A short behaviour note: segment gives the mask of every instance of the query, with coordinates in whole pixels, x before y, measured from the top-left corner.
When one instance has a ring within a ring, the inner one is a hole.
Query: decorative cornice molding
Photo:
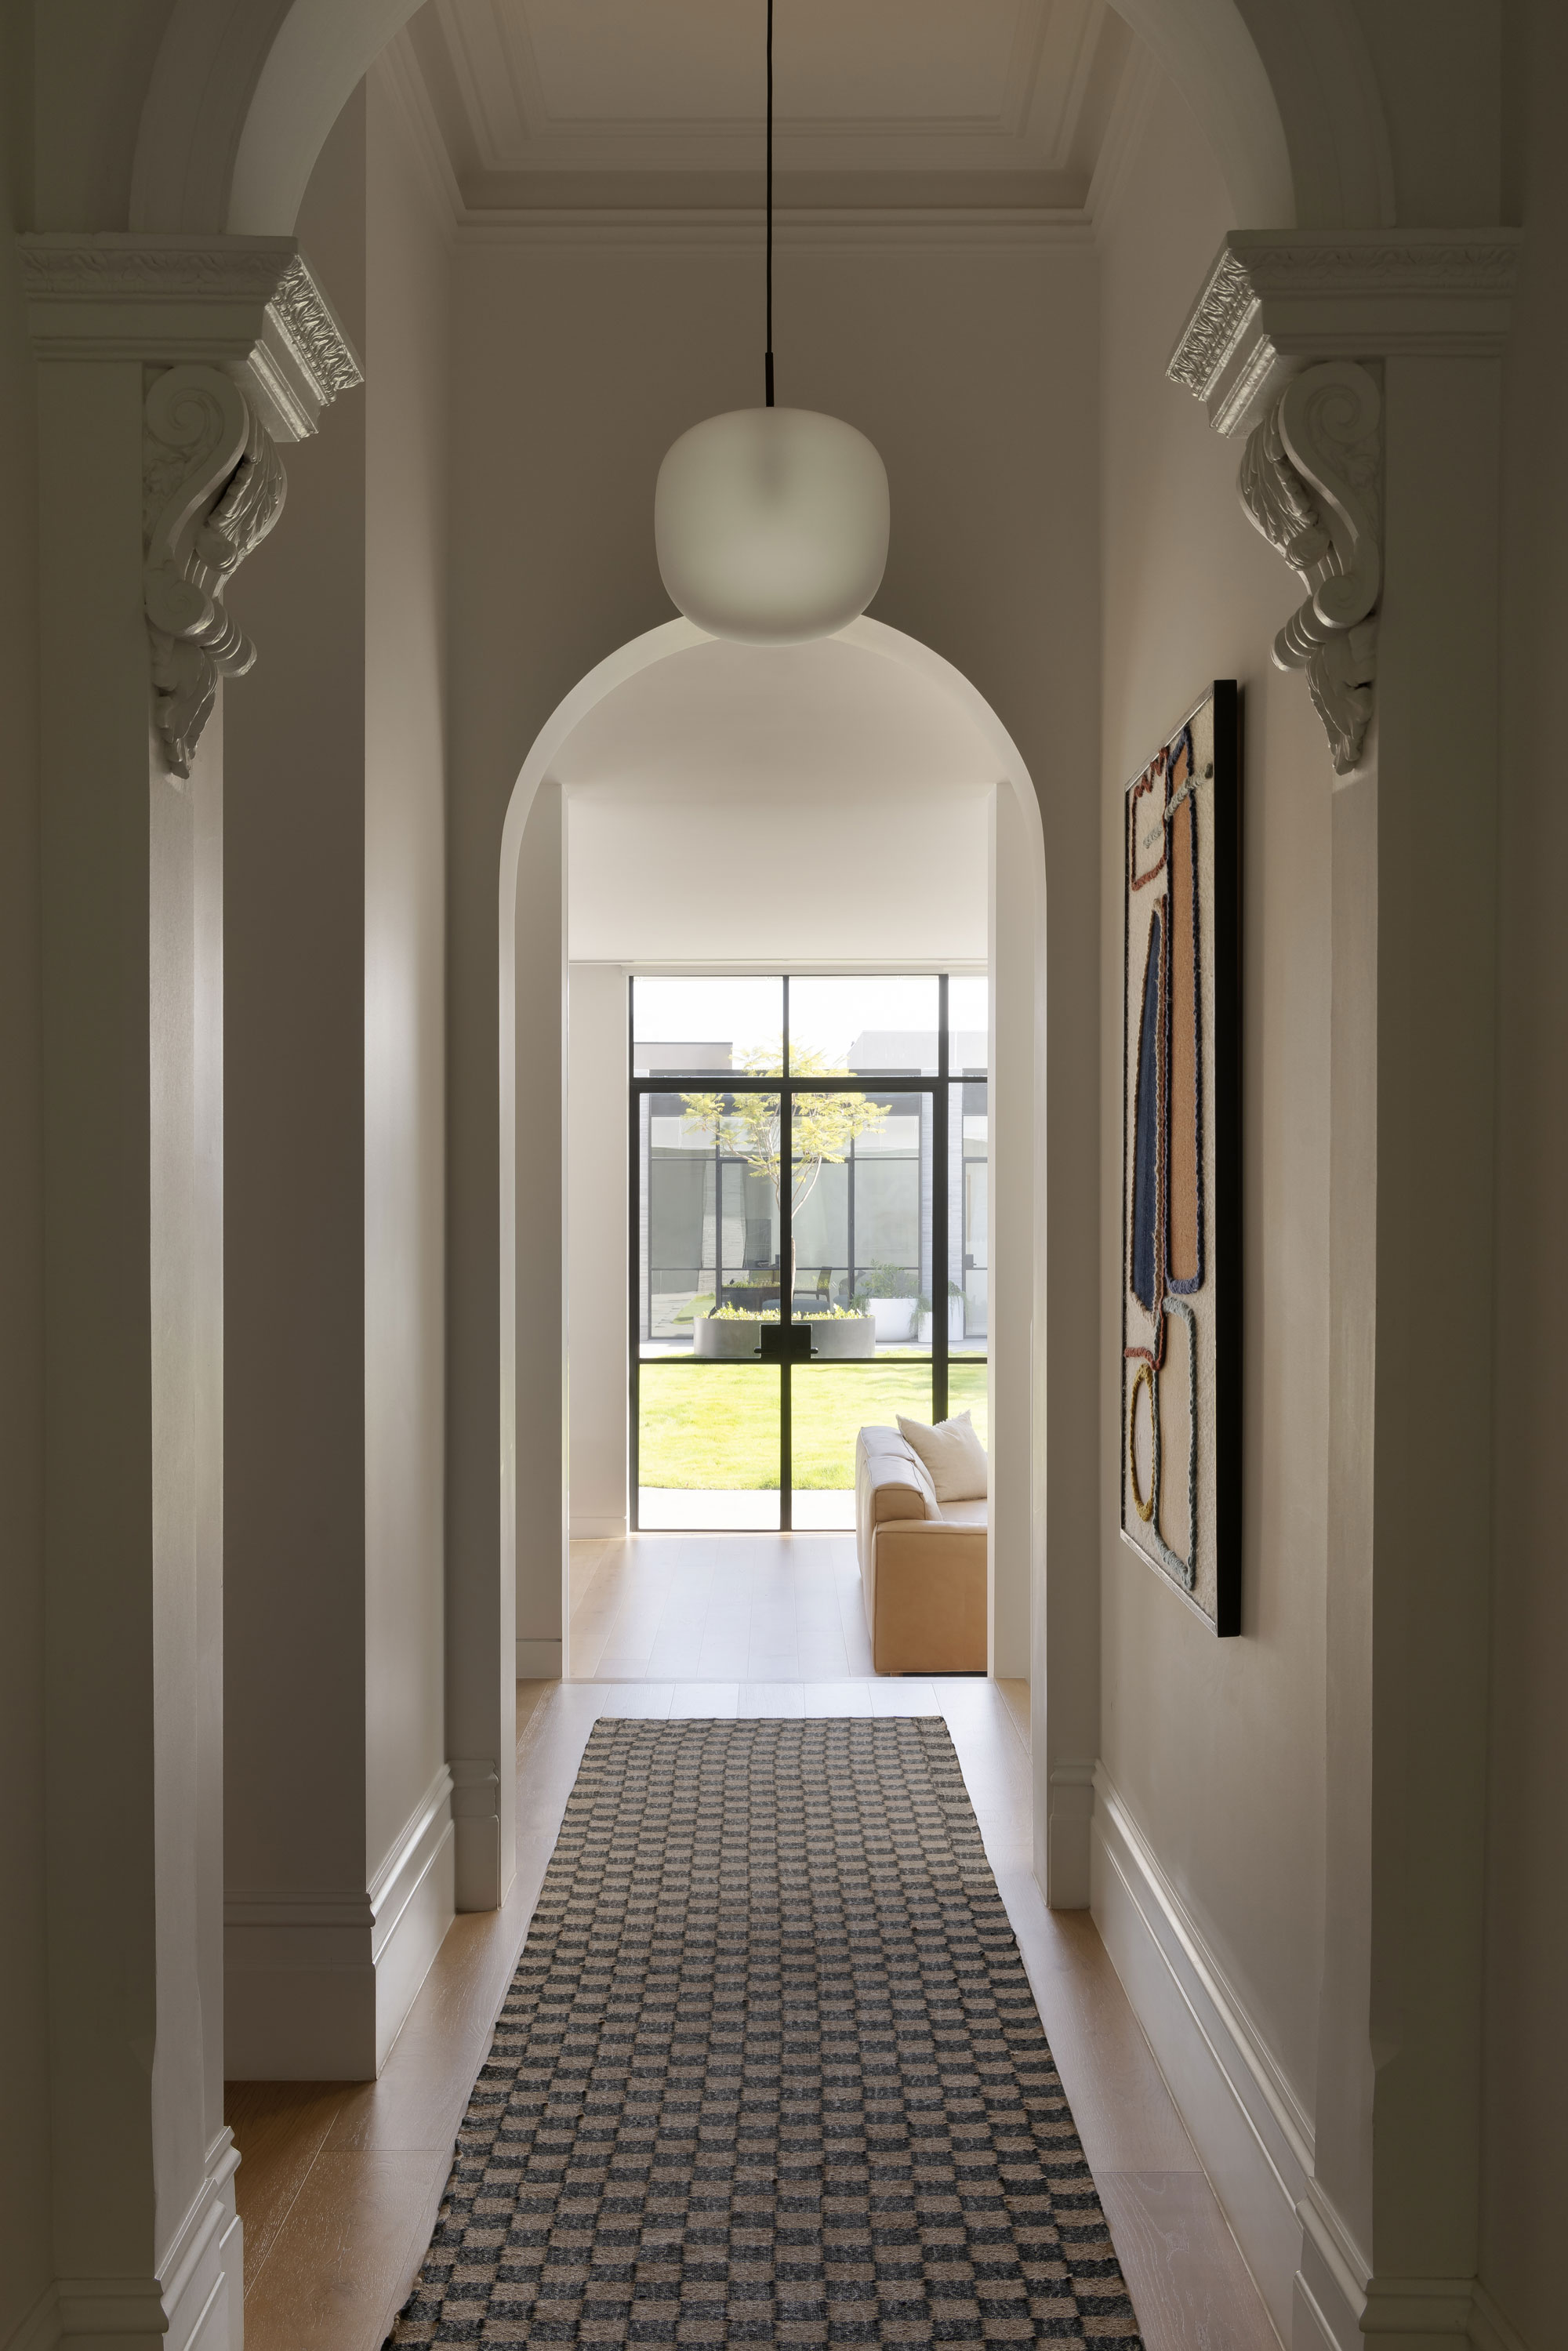
[[[937,208],[797,208],[775,216],[776,248],[848,257],[906,250],[924,252],[1059,248],[1092,246],[1092,229],[1087,215],[1078,211],[952,206]],[[618,252],[755,252],[760,245],[765,223],[762,208],[715,208],[464,210],[457,223],[460,246],[507,246],[543,252],[594,250]]]
[[[1281,669],[1301,669],[1327,734],[1336,774],[1346,775],[1357,765],[1372,713],[1376,645],[1375,609],[1381,583],[1379,491],[1381,393],[1370,372],[1352,360],[1330,360],[1293,376],[1248,438],[1238,486],[1248,517],[1298,573],[1310,593],[1275,639],[1272,657]]]
[[[1521,232],[1499,227],[1459,235],[1448,231],[1370,231],[1235,232],[1226,237],[1167,365],[1167,375],[1202,401],[1216,429],[1227,435],[1252,426],[1288,375],[1316,358],[1481,355],[1500,350],[1508,329],[1510,300],[1519,265]]]
[[[196,363],[227,370],[254,402],[273,439],[290,442],[314,434],[321,411],[339,394],[363,381],[359,360],[294,238],[48,235],[26,235],[18,243],[35,348],[39,359],[135,359],[157,368]]]
[[[255,663],[256,647],[224,607],[227,583],[251,549],[271,530],[283,507],[287,485],[281,460],[256,409],[232,376],[215,368],[183,366],[156,376],[146,394],[143,449],[144,529],[144,606],[151,643],[157,728],[171,772],[187,778],[222,675],[244,674]]]
[[[362,370],[334,312],[301,254],[296,252],[267,304],[319,392],[323,408],[342,392],[358,386],[363,380]]]

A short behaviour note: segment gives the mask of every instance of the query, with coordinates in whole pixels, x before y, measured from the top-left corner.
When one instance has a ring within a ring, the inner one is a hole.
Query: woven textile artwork
[[[1135,2318],[945,1726],[938,1718],[677,1722],[601,1719],[590,1739],[517,1970],[465,2119],[432,2247],[390,2343],[892,2344],[1025,2342],[1136,2347]]]
[[[1233,682],[1219,682],[1126,789],[1124,829],[1124,1333],[1121,1470],[1123,1536],[1224,1635],[1240,1630],[1240,1453],[1239,784],[1238,692]]]

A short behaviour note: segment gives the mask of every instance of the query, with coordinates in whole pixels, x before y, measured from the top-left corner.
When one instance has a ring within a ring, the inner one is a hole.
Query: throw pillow
[[[898,1416],[898,1430],[929,1470],[938,1503],[985,1499],[988,1496],[988,1463],[987,1454],[974,1429],[968,1410],[932,1426]]]

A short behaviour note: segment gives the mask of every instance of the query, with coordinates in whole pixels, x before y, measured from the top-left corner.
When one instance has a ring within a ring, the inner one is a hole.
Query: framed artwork
[[[1240,727],[1237,683],[1218,681],[1126,789],[1124,805],[1124,1105],[1121,1535],[1223,1636],[1240,1631],[1241,1543]]]

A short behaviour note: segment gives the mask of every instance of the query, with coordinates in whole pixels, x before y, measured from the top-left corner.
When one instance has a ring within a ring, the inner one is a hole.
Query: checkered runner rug
[[[463,2124],[435,2235],[390,2343],[897,2344],[1040,2341],[1136,2348],[1140,2337],[1103,2215],[944,1722],[928,1718],[756,1721],[601,1719],[590,1738],[517,1970]]]

